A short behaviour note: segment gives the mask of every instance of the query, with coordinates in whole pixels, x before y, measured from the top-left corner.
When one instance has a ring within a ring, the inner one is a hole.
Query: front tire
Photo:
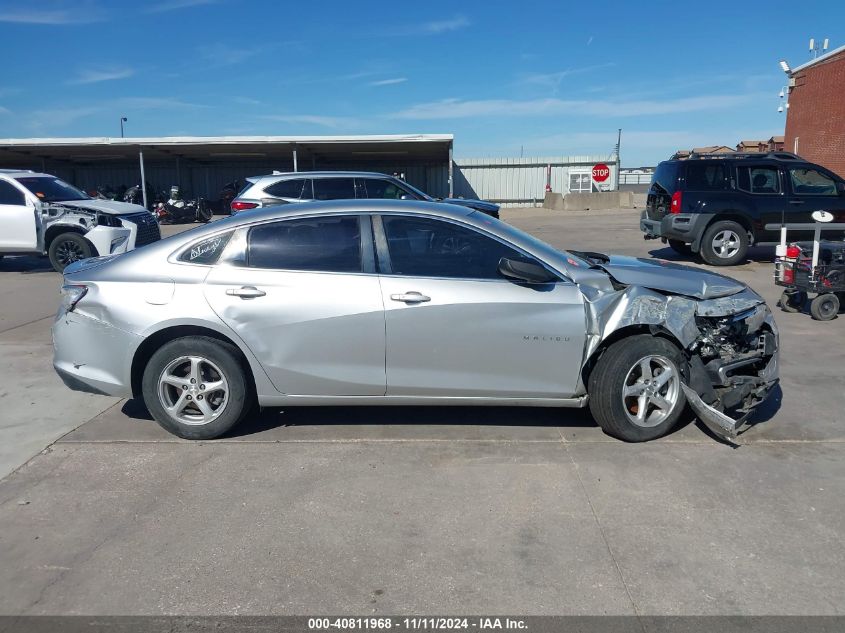
[[[89,258],[93,255],[93,248],[90,242],[81,235],[74,232],[68,232],[59,235],[52,240],[49,246],[48,251],[49,260],[56,271],[61,273],[69,265],[74,262]]]
[[[664,435],[674,428],[685,408],[686,402],[681,385],[686,365],[683,355],[676,345],[665,339],[648,335],[635,335],[613,343],[601,356],[591,374],[588,383],[590,411],[606,434],[628,442],[640,442],[655,439]]]
[[[731,266],[744,262],[748,251],[750,241],[746,229],[734,221],[727,220],[714,222],[705,231],[702,237],[699,254],[706,263],[713,266]]]
[[[145,404],[156,421],[169,432],[186,439],[207,440],[221,436],[240,422],[252,408],[254,400],[243,362],[236,348],[229,344],[209,337],[191,336],[169,341],[153,354],[146,366],[142,380],[142,393]]]

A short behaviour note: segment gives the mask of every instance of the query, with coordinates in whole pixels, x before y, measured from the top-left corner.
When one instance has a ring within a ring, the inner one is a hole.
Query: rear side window
[[[714,191],[727,189],[727,169],[724,162],[688,161],[686,167],[686,189],[692,191]]]
[[[25,197],[23,193],[10,183],[2,180],[0,180],[0,204],[5,205],[25,206]]]
[[[359,220],[357,216],[334,216],[330,217],[293,219],[256,226],[249,230],[248,239],[247,265],[254,268],[325,272],[362,272],[361,242]]]
[[[283,180],[273,184],[265,188],[265,192],[271,196],[279,198],[302,199],[312,199],[311,188],[311,184],[309,179],[293,179],[291,180]]]
[[[219,258],[232,236],[232,231],[221,235],[215,236],[196,243],[181,253],[177,261],[189,263],[208,265],[215,264]]]
[[[779,174],[779,170],[774,167],[748,167],[742,166],[737,168],[737,185],[739,189],[755,194],[777,194],[781,192],[781,188]]]
[[[794,194],[809,195],[836,196],[837,191],[835,182],[829,177],[815,169],[803,168],[794,168],[789,171]]]
[[[314,180],[314,199],[319,200],[356,199],[354,181],[352,178],[318,178]]]
[[[678,164],[674,162],[663,162],[658,164],[653,177],[652,186],[657,188],[663,192],[668,193],[674,193],[677,187],[678,169]]]

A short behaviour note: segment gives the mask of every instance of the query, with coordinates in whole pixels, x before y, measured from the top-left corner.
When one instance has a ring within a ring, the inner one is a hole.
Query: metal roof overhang
[[[284,159],[289,160],[295,149],[300,161],[315,158],[320,161],[341,162],[348,161],[404,159],[446,161],[453,143],[453,134],[429,134],[423,135],[313,136],[260,136],[111,138],[107,137],[65,138],[0,139],[0,165],[13,166],[22,161],[30,162],[36,159],[85,164],[115,161],[137,160],[138,152],[143,152],[146,161],[160,161],[180,158],[202,164],[220,163],[239,159],[246,160]]]

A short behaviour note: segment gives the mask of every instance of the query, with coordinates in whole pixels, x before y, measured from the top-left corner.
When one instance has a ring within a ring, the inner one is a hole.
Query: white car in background
[[[6,255],[47,255],[55,270],[60,272],[69,264],[90,257],[122,253],[160,239],[159,225],[152,213],[140,205],[116,201],[93,199],[83,192],[52,175],[25,170],[0,170],[0,258]]]

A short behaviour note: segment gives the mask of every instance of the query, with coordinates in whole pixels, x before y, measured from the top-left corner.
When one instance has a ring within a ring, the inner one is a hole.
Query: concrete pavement
[[[227,438],[211,442],[185,442],[163,432],[138,404],[91,396],[91,403],[74,403],[72,391],[50,391],[49,349],[43,342],[49,318],[0,333],[0,350],[30,355],[32,389],[45,389],[14,417],[21,426],[36,418],[56,436],[75,424],[79,426],[0,483],[0,614],[357,614],[498,613],[541,614],[841,614],[844,610],[845,441],[840,367],[845,319],[817,324],[808,315],[776,313],[783,351],[783,393],[761,410],[738,450],[716,442],[691,420],[666,439],[632,446],[604,436],[585,411],[499,408],[295,408],[265,411]],[[671,251],[639,237],[635,212],[554,213],[527,209],[504,217],[555,245],[677,259]],[[724,272],[750,283],[773,304],[778,296],[764,250],[751,263]],[[68,418],[50,423],[57,392]],[[0,417],[6,427],[12,394],[0,399]],[[14,383],[24,363],[16,356],[6,377]],[[16,307],[10,322],[39,314]],[[35,307],[47,286],[31,290]]]

